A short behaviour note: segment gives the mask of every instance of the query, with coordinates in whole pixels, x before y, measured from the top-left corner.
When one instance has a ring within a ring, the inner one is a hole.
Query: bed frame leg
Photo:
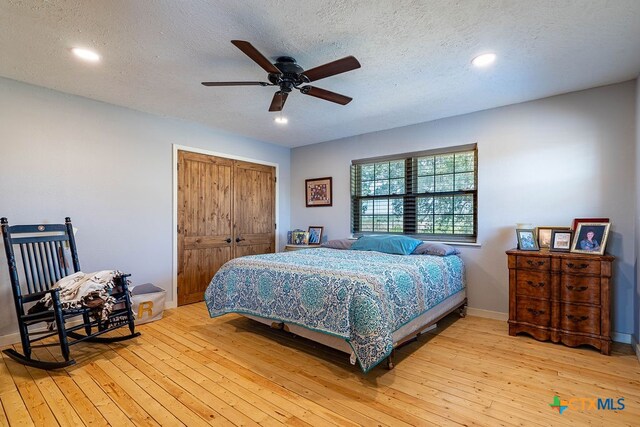
[[[465,298],[464,302],[457,310],[460,318],[465,318],[467,314],[467,301]]]
[[[388,356],[386,360],[387,364],[387,369],[390,370],[394,369],[393,356],[394,358],[395,352],[395,348],[389,356]]]
[[[284,323],[282,322],[272,322],[270,326],[271,328],[281,330],[284,328]]]

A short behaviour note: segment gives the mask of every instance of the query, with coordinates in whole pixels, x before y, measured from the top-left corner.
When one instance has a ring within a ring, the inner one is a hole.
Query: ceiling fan
[[[274,65],[249,42],[240,40],[231,40],[232,43],[267,72],[269,83],[260,81],[202,82],[203,86],[248,86],[252,85],[269,86],[279,86],[279,90],[274,95],[269,110],[273,112],[282,110],[289,93],[295,88],[303,94],[312,96],[343,105],[349,104],[352,98],[307,84],[308,83],[359,68],[361,65],[355,57],[349,56],[305,71],[302,67],[297,64],[294,58],[287,56],[278,57]]]

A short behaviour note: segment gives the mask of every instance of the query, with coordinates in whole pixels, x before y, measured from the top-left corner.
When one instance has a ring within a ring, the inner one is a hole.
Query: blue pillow
[[[410,255],[422,241],[417,239],[399,235],[389,235],[387,236],[362,236],[351,245],[351,250],[376,251],[391,254]]]

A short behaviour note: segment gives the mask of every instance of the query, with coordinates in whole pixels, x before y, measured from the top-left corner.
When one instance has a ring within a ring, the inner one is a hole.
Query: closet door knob
[[[225,240],[227,244],[228,243],[231,243],[232,241],[232,240],[230,237]]]
[[[243,241],[246,239],[238,237],[235,239],[236,243],[237,243],[241,241]]]

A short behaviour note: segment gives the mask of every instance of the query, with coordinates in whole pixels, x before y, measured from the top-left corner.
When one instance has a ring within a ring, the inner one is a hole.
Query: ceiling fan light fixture
[[[288,123],[288,121],[287,117],[282,116],[278,116],[273,120],[278,124],[283,125]]]
[[[98,62],[100,59],[100,55],[93,51],[87,49],[75,47],[71,49],[72,53],[77,57],[83,60],[90,62]]]
[[[497,57],[495,53],[487,53],[479,55],[472,59],[471,63],[475,66],[480,68],[488,66],[495,62],[496,58]]]

